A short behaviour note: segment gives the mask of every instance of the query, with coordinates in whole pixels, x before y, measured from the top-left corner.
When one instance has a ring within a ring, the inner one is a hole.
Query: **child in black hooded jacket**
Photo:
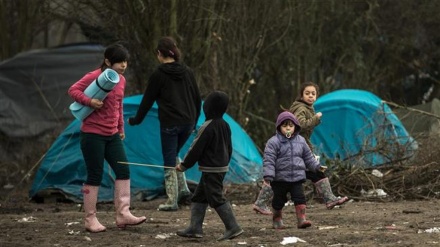
[[[208,95],[203,106],[206,119],[204,123],[200,128],[195,138],[182,163],[176,166],[176,170],[182,172],[192,167],[198,162],[199,169],[202,173],[200,181],[195,191],[191,200],[191,218],[189,227],[184,230],[177,231],[177,235],[184,237],[195,238],[199,238],[203,237],[203,233],[202,226],[206,210],[208,205],[215,209],[225,226],[226,230],[223,236],[216,240],[220,241],[233,238],[243,233],[242,229],[237,223],[230,204],[226,200],[223,194],[223,180],[229,168],[229,162],[231,157],[232,151],[231,130],[229,124],[222,118],[228,106],[229,99],[226,93],[219,91],[214,91]]]

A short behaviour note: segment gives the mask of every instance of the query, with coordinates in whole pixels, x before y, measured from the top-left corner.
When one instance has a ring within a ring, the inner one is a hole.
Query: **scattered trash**
[[[284,237],[282,242],[279,243],[283,245],[294,243],[301,242],[305,243],[306,241],[303,240],[299,238],[295,237]]]
[[[90,237],[86,236],[83,238],[87,241],[92,241],[92,239]]]
[[[385,226],[375,227],[376,230],[384,230],[395,231],[399,231],[404,229],[403,227],[397,226],[394,224],[390,224],[392,225]]]
[[[67,233],[70,235],[79,235],[80,233],[80,231],[77,231],[71,230]]]
[[[13,189],[14,187],[15,186],[9,183],[3,186],[4,189]]]
[[[154,238],[159,239],[165,239],[169,238],[173,235],[175,234],[159,234]]]
[[[340,227],[338,226],[320,226],[319,225],[318,230],[336,229]]]
[[[362,189],[361,192],[361,194],[365,197],[386,197],[387,195],[387,193],[382,189],[369,190],[367,193],[366,191]]]
[[[379,170],[375,169],[373,169],[371,174],[377,177],[382,178],[383,176],[383,175]]]
[[[423,232],[428,233],[440,233],[440,228],[436,227],[432,227],[434,228],[431,228],[423,230],[419,230],[418,233],[425,233]]]
[[[18,220],[18,222],[36,222],[36,218],[35,218],[31,216],[29,217],[25,218],[27,217]]]
[[[74,225],[81,223],[79,222],[68,222],[70,223],[66,223],[64,224],[68,227]]]
[[[285,203],[285,206],[290,206],[294,205],[294,201],[293,203],[290,199],[289,201]]]
[[[395,225],[393,224],[389,226],[385,226],[384,229],[389,230],[401,230]]]
[[[241,245],[247,245],[247,242],[239,242],[236,244]]]

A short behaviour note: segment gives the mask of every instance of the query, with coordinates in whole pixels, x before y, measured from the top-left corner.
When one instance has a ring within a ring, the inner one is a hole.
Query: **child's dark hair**
[[[176,42],[172,37],[166,36],[168,37],[163,37],[159,39],[158,44],[156,49],[161,53],[163,57],[170,57],[174,59],[177,63],[180,59],[181,55],[181,53],[178,47],[177,46]]]
[[[107,47],[104,53],[104,60],[101,66],[102,71],[109,67],[105,63],[105,59],[106,59],[110,62],[110,66],[116,63],[127,61],[129,60],[130,56],[128,51],[123,45],[119,44],[114,44]]]
[[[281,131],[281,126],[283,126],[285,124],[289,123],[289,122],[295,125],[293,121],[290,119],[285,119],[285,121],[284,119],[278,127],[277,125],[277,129],[280,133]]]
[[[319,87],[316,83],[309,81],[310,82],[305,82],[301,84],[300,90],[298,91],[298,95],[296,99],[297,100],[301,100],[302,97],[306,87],[311,86],[315,87],[317,95],[316,94],[317,98],[319,94]]]

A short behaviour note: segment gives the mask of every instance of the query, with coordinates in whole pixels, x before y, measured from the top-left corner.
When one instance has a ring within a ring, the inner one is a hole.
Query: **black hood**
[[[174,80],[181,80],[184,76],[187,69],[188,68],[184,65],[180,63],[176,62],[171,62],[173,63],[164,63],[159,66],[158,69],[164,73],[168,75]]]
[[[211,93],[210,93],[206,99],[204,103],[203,108],[205,114],[206,120],[214,119],[218,118],[222,118],[227,109],[229,101],[229,98],[227,94],[221,91],[215,91]]]

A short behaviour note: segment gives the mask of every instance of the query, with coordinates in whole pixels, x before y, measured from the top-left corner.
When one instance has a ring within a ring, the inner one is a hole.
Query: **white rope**
[[[175,167],[169,167],[157,165],[145,164],[140,163],[126,162],[119,161],[117,162],[121,164],[132,165],[142,166],[151,167],[161,168],[168,169],[175,169]]]

